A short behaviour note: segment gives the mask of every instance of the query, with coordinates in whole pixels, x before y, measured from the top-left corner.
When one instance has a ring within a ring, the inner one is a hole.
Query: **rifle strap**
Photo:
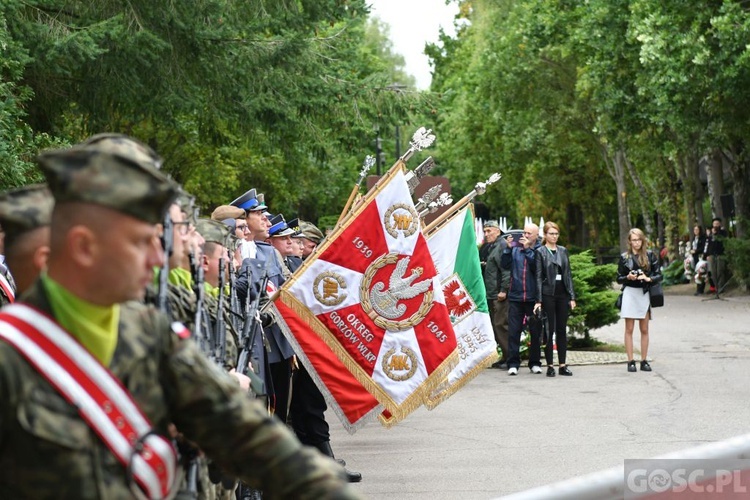
[[[132,477],[140,489],[133,488],[133,493],[140,498],[160,499],[169,497],[176,492],[175,483],[179,478],[176,452],[170,441],[154,432],[151,424],[119,380],[53,319],[28,305],[15,304],[5,308],[0,314],[0,337],[11,345],[71,404],[77,408],[81,417],[105,444],[126,469],[128,477]]]

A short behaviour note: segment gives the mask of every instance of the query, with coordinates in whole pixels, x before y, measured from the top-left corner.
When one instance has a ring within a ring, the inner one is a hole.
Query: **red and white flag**
[[[338,362],[328,358],[327,362],[349,371],[368,393],[389,412],[393,421],[399,421],[423,403],[457,363],[456,340],[438,276],[401,168],[391,170],[371,192],[367,194],[345,223],[332,234],[318,251],[279,290],[277,305],[282,316],[290,312],[309,327],[330,349]],[[304,350],[305,339],[297,339],[297,344]]]
[[[277,301],[270,307],[278,311],[277,324],[291,344],[300,361],[325,398],[329,408],[335,413],[346,430],[351,434],[376,417],[382,411],[382,407],[374,397],[363,386],[337,357],[330,347],[312,329],[309,324],[281,301]]]

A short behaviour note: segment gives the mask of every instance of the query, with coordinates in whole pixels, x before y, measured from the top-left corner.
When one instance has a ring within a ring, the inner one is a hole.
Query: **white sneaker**
[[[512,367],[508,369],[508,375],[513,376],[519,375],[518,374],[518,368]]]
[[[540,366],[532,366],[531,368],[531,372],[535,374],[541,374],[542,372],[542,370]]]

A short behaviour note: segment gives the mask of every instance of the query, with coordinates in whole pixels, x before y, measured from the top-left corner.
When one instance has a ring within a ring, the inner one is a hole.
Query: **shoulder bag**
[[[662,307],[664,304],[664,296],[662,287],[660,283],[652,283],[649,289],[650,303],[651,307]]]

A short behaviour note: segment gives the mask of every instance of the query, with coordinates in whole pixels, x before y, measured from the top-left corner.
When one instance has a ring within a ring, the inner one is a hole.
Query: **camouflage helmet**
[[[193,226],[197,224],[197,213],[195,201],[195,198],[181,187],[179,187],[177,195],[173,203],[179,206],[181,211],[186,215],[186,220],[190,222]]]
[[[6,234],[7,241],[11,242],[23,233],[40,227],[49,226],[54,202],[52,195],[47,186],[43,184],[36,184],[0,193],[0,222]]]
[[[42,152],[37,160],[57,203],[76,202],[88,203],[103,206],[146,222],[155,224],[161,222],[164,214],[177,193],[178,186],[159,171],[161,160],[150,147],[132,138],[117,134],[100,134],[70,148]]]
[[[324,235],[315,225],[309,222],[305,221],[299,221],[300,236],[318,244],[324,239]]]
[[[204,219],[202,218],[197,221],[196,229],[206,242],[213,242],[227,247],[227,240],[232,230],[226,225],[218,221],[210,219]]]

